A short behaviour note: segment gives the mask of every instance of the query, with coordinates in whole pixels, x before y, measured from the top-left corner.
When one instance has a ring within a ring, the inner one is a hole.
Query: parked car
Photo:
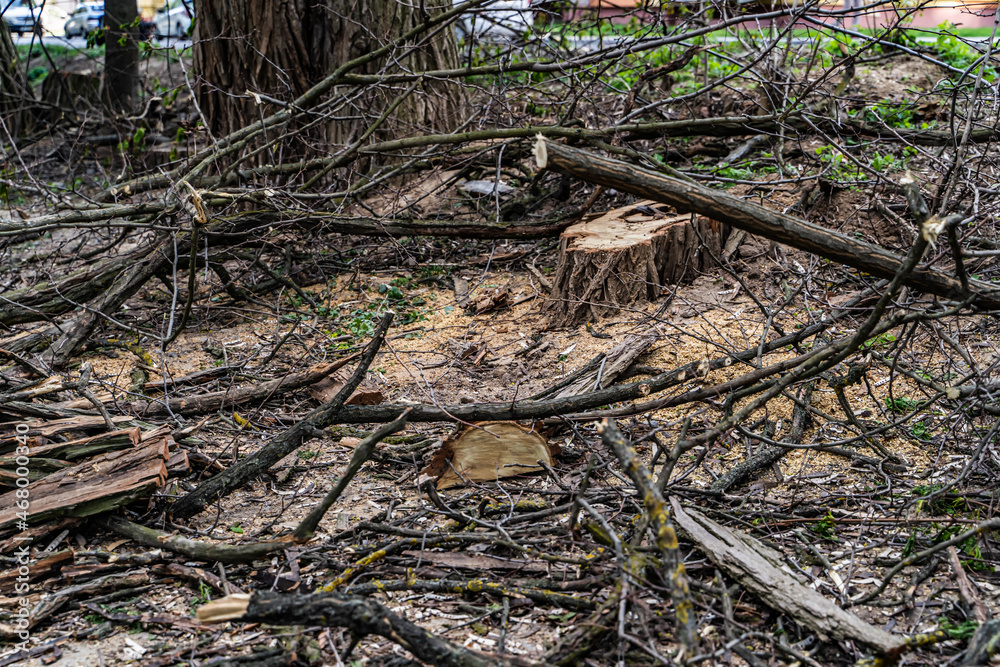
[[[33,7],[29,0],[0,0],[4,8],[2,17],[7,24],[11,32],[20,35],[33,31],[41,35],[42,25],[40,15],[40,9]]]
[[[64,32],[66,37],[85,37],[95,30],[103,27],[104,15],[104,3],[86,3],[79,6],[71,15],[64,25]]]
[[[478,39],[483,38],[498,41],[510,41],[521,37],[533,27],[534,15],[530,0],[499,0],[489,3],[482,8],[478,8],[465,13],[460,18],[457,25],[459,39]]]
[[[169,0],[165,6],[158,11],[154,20],[155,26],[155,33],[157,37],[163,37],[182,38],[188,36],[191,26],[193,16],[194,6],[192,0]]]

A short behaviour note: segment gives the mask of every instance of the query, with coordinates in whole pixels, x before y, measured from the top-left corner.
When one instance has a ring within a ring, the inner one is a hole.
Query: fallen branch
[[[904,258],[883,248],[851,237],[696,184],[682,181],[626,163],[551,142],[540,137],[535,144],[536,160],[540,169],[547,168],[569,174],[578,178],[674,206],[680,212],[694,212],[732,226],[866,272],[882,278],[894,278],[904,264]],[[966,290],[959,279],[934,269],[917,268],[904,277],[904,283],[925,292],[957,301],[971,299],[971,305],[988,309],[1000,309],[1000,291],[992,283],[970,279]]]
[[[234,595],[204,605],[197,610],[198,619],[206,623],[236,620],[247,623],[258,622],[285,626],[290,625],[345,627],[357,636],[378,635],[397,643],[424,663],[446,667],[473,667],[522,666],[536,664],[516,657],[501,655],[486,655],[451,643],[406,620],[376,601],[359,597],[332,593],[305,595],[285,595],[274,593],[255,592],[251,595]]]
[[[360,355],[356,353],[331,363],[316,365],[302,372],[289,374],[283,377],[247,387],[232,388],[225,391],[212,392],[194,396],[172,398],[166,401],[162,399],[147,399],[133,401],[126,405],[136,414],[145,417],[171,414],[190,415],[209,413],[251,402],[267,400],[279,391],[284,392],[290,391],[318,382]]]
[[[723,493],[733,486],[744,482],[758,471],[770,467],[791,450],[785,447],[777,446],[767,446],[760,449],[756,454],[729,470],[710,486],[710,490]],[[806,385],[801,397],[801,402],[796,403],[793,410],[792,427],[786,442],[797,444],[801,441],[808,418],[808,410],[811,400],[813,385],[811,383]]]
[[[904,638],[894,636],[854,616],[791,575],[780,554],[751,536],[731,530],[692,510],[683,510],[676,500],[672,500],[675,520],[680,528],[713,563],[769,606],[786,614],[799,623],[819,633],[839,639],[850,639],[881,653],[895,655],[904,645]]]
[[[677,536],[671,521],[668,507],[647,468],[639,460],[637,455],[612,420],[604,420],[600,429],[604,443],[613,450],[623,469],[638,490],[657,545],[663,555],[667,568],[664,578],[669,584],[676,622],[677,636],[688,658],[694,655],[698,645],[697,624],[691,600],[687,575],[683,561],[683,557],[679,550]]]

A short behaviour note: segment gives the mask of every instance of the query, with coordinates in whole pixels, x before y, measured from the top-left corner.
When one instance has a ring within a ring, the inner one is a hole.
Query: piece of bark
[[[178,397],[169,399],[170,411],[175,414],[201,414],[234,407],[244,403],[266,400],[270,398],[317,382],[357,357],[357,353],[330,363],[316,365],[305,371],[298,373],[292,373],[276,379],[245,387],[235,387],[224,391],[212,392],[190,397]],[[131,410],[143,416],[156,416],[169,414],[163,399],[135,400],[127,405]]]
[[[437,479],[437,488],[446,489],[462,484],[466,481],[481,482],[495,481],[500,478],[544,470],[539,461],[551,466],[559,450],[557,445],[550,444],[544,435],[513,422],[487,422],[476,424],[444,442],[434,455],[430,464],[422,471],[421,475]]]
[[[565,398],[580,395],[592,391],[607,388],[655,343],[656,336],[629,334],[617,345],[606,353],[600,363],[572,383],[565,387],[555,394],[554,398]]]
[[[626,308],[638,307],[659,297],[663,286],[690,280],[714,264],[712,257],[720,254],[726,231],[723,225],[704,217],[693,219],[690,215],[678,215],[669,207],[649,200],[591,216],[567,229],[561,234],[558,265],[552,283],[551,300],[547,301],[548,328],[571,327]]]
[[[794,620],[823,636],[851,640],[884,654],[895,655],[904,647],[904,638],[891,635],[844,610],[791,574],[781,555],[752,536],[726,528],[695,511],[682,509],[676,499],[671,499],[675,522],[682,531],[713,563],[770,607],[786,614]]]
[[[309,393],[314,399],[322,403],[328,402],[341,390],[349,378],[349,374],[342,369],[310,386]],[[366,378],[345,403],[347,405],[374,405],[384,402],[384,396],[380,390],[369,382]]]
[[[149,495],[164,484],[167,477],[166,462],[169,458],[169,445],[173,442],[168,435],[133,448],[104,454],[31,483],[27,488],[30,500],[27,516],[27,523],[36,523],[56,517],[88,516],[110,510]],[[16,490],[0,496],[0,530],[17,522],[25,512],[17,507]]]
[[[866,272],[880,278],[893,279],[903,265],[903,257],[878,246],[864,242],[849,236],[694,183],[685,182],[630,164],[552,142],[540,137],[535,146],[535,155],[539,168],[550,168],[585,180],[674,206],[678,211],[699,213],[723,223]],[[1000,290],[993,284],[979,280],[969,280],[967,290],[959,279],[939,270],[928,268],[916,268],[905,278],[904,283],[925,292],[958,301],[970,299],[973,306],[991,310],[1000,309]]]

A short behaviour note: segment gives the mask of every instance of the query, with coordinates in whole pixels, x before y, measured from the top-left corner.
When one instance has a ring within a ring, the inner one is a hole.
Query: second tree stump
[[[676,215],[669,206],[650,201],[644,201],[593,216],[566,229],[561,235],[559,259],[552,287],[551,299],[547,305],[549,327],[572,327],[622,309],[640,306],[660,296],[663,286],[693,279],[714,264],[713,257],[719,257],[724,243],[724,225],[699,215],[693,224],[691,214]]]

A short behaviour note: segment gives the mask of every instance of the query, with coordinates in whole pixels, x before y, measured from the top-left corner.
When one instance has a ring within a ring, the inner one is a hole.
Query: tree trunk
[[[196,88],[199,105],[211,132],[223,136],[259,121],[277,110],[276,101],[287,102],[296,98],[340,65],[378,49],[421,22],[423,7],[431,14],[451,8],[451,1],[439,0],[417,4],[394,0],[221,0],[195,4],[194,68],[203,83]],[[262,161],[331,154],[357,140],[404,91],[403,87],[371,86],[345,99],[345,103],[325,107],[326,119],[308,118],[315,128],[297,133],[281,146],[281,155],[261,155]],[[447,83],[422,82],[373,136],[388,134],[395,136],[422,130],[424,125],[443,132],[452,129],[460,96],[457,88]],[[457,65],[457,48],[453,29],[445,28],[427,41],[407,45],[413,52],[397,52],[351,71],[357,74],[374,74],[387,69],[416,71]],[[334,91],[334,96],[348,92],[346,88]]]
[[[134,108],[136,101],[139,56],[138,49],[138,14],[135,0],[105,0],[105,46],[104,95],[111,109],[115,111],[129,111]]]
[[[0,60],[0,115],[3,119],[12,136],[16,139],[23,129],[22,123],[24,119],[23,109],[26,101],[32,98],[26,86],[25,73],[22,68],[6,22],[0,20]]]
[[[638,307],[659,297],[663,286],[693,279],[701,272],[711,267],[721,252],[725,229],[720,223],[699,216],[694,222],[691,215],[677,215],[669,208],[650,200],[596,215],[566,229],[561,236],[559,260],[553,281],[552,298],[546,305],[549,314],[548,327],[572,327],[601,317],[621,309]]]

